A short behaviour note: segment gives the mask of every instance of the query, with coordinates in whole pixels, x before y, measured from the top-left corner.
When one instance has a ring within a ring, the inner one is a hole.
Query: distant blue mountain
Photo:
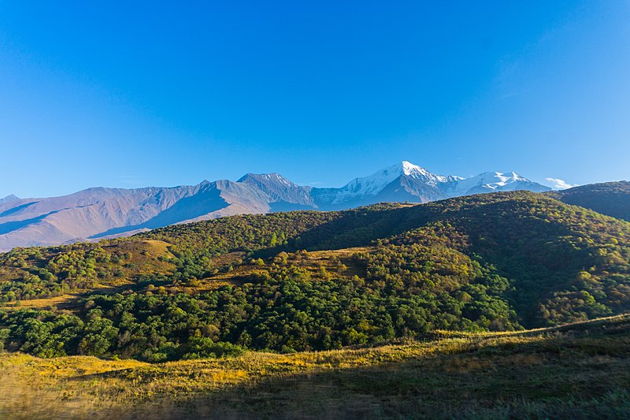
[[[421,203],[463,195],[501,191],[528,190],[537,192],[548,191],[547,187],[529,180],[513,172],[487,172],[471,178],[436,175],[419,166],[404,161],[365,177],[356,178],[341,188],[318,188],[297,185],[278,174],[247,174],[237,181],[221,180],[212,182],[204,181],[197,185],[166,188],[154,187],[134,189],[92,188],[61,197],[22,199],[12,195],[0,200],[0,251],[22,246],[55,245],[115,236],[122,236],[167,225],[203,220],[232,215],[298,210],[337,210],[388,201]]]

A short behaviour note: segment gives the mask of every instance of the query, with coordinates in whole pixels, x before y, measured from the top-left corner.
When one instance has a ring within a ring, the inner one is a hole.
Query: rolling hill
[[[349,345],[376,343],[403,337],[423,337],[437,329],[477,331],[499,331],[548,326],[622,313],[630,309],[630,223],[534,193],[508,192],[455,198],[421,205],[385,204],[337,212],[302,211],[264,215],[244,215],[158,229],[127,238],[49,248],[16,249],[0,256],[0,297],[6,302],[0,320],[5,332],[5,348],[46,356],[70,354],[116,355],[154,361],[180,359],[236,352],[242,348],[285,352],[342,348]]]
[[[580,206],[592,209],[600,213],[630,221],[630,182],[626,181],[621,181],[617,182],[613,182],[594,184],[571,188],[566,190],[549,192],[547,194],[566,203]]]

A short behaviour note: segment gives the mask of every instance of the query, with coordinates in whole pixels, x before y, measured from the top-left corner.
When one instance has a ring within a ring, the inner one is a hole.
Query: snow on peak
[[[504,186],[510,183],[520,181],[530,181],[513,171],[495,171],[493,172],[486,172],[479,175],[469,179],[474,179],[480,181],[481,184],[484,185],[488,184],[489,186],[495,184],[498,186]]]
[[[547,177],[546,179],[545,177],[545,181],[543,184],[549,187],[553,190],[562,190],[572,188],[578,186],[577,184],[570,184],[564,180],[559,178],[557,178]]]
[[[458,180],[463,178],[455,176],[446,176],[438,175],[434,174],[423,168],[407,161],[403,161],[401,164],[402,168],[402,174],[417,179],[421,180],[430,185],[435,186],[440,183],[444,183]]]
[[[402,161],[401,164],[402,173],[405,175],[409,176],[413,176],[415,174],[420,174],[425,175],[429,174],[429,172],[423,168],[410,162],[406,161]]]
[[[489,172],[485,172],[475,176],[457,181],[453,190],[451,190],[451,196],[455,196],[481,192],[504,191],[509,191],[517,189],[521,189],[524,185],[533,183],[529,179],[525,178],[513,171],[493,171]]]
[[[456,176],[444,176],[434,174],[423,168],[408,161],[403,161],[376,172],[369,176],[354,179],[339,190],[332,203],[338,203],[360,197],[377,195],[393,182],[400,178],[404,178],[406,187],[423,186],[420,188],[433,188],[450,197],[484,192],[507,191],[537,188],[535,183],[513,171],[497,171],[487,172],[468,178],[464,178]],[[540,185],[540,190],[547,188]]]
[[[408,161],[403,161],[399,163],[378,171],[367,177],[356,178],[342,188],[343,192],[339,199],[344,200],[350,197],[365,195],[374,195],[383,190],[386,186],[402,176],[413,178],[431,185],[435,185],[442,182],[448,182],[452,178],[435,175],[423,168]]]
[[[436,179],[440,177],[433,174],[427,170],[408,161],[403,161],[399,163],[377,172],[371,177],[386,173],[393,176],[392,180],[402,175],[407,176],[430,179]]]

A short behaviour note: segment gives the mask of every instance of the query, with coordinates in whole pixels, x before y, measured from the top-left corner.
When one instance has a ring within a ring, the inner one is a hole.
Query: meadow
[[[400,418],[628,418],[630,408],[630,315],[622,315],[557,327],[516,332],[482,333],[435,331],[432,338],[423,341],[407,340],[374,347],[346,348],[341,350],[280,354],[249,351],[238,357],[179,361],[153,364],[134,360],[106,360],[88,356],[72,356],[44,359],[20,353],[0,354],[0,417],[15,419],[48,418],[173,418],[198,417],[223,418],[375,418],[387,417]]]

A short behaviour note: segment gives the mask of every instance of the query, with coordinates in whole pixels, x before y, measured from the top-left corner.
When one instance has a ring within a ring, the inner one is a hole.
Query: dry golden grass
[[[168,273],[172,271],[174,267],[172,263],[160,260],[159,257],[164,257],[169,258],[173,257],[168,248],[171,244],[158,240],[126,240],[108,246],[104,246],[105,251],[110,248],[119,252],[127,252],[131,258],[124,263],[134,265],[133,270],[126,270],[123,264],[121,268],[125,273],[125,277],[129,277],[130,274],[149,274]]]
[[[142,243],[147,245],[151,251],[155,256],[160,256],[171,255],[168,248],[172,245],[164,241],[151,239],[141,240]]]
[[[598,398],[624,398],[623,390],[630,386],[630,316],[619,316],[560,328],[503,334],[466,334],[423,342],[411,341],[377,347],[288,354],[249,352],[237,358],[196,360],[151,364],[130,360],[105,360],[81,356],[42,359],[22,354],[0,354],[0,418],[163,418],[202,417],[395,417],[487,414],[494,418],[520,410],[533,410],[533,414],[554,413],[553,409],[562,408],[565,414],[576,410],[593,410],[589,402],[599,408]],[[625,404],[614,403],[606,409],[630,410]]]
[[[371,252],[374,248],[364,247],[356,247],[336,250],[312,251],[305,251],[293,253],[289,253],[285,263],[278,258],[266,262],[265,266],[259,266],[252,263],[245,263],[228,272],[220,273],[202,280],[208,284],[217,281],[222,281],[234,284],[238,284],[241,280],[250,276],[263,274],[269,270],[269,265],[274,264],[280,267],[294,266],[306,271],[310,276],[311,279],[316,280],[328,279],[325,273],[334,273],[335,277],[349,278],[356,274],[363,274],[361,268],[357,266],[352,257],[357,254]],[[231,256],[235,259],[237,253],[232,253],[221,256],[222,260],[216,262],[229,265],[230,261],[224,258]],[[237,257],[243,257],[242,254]]]

